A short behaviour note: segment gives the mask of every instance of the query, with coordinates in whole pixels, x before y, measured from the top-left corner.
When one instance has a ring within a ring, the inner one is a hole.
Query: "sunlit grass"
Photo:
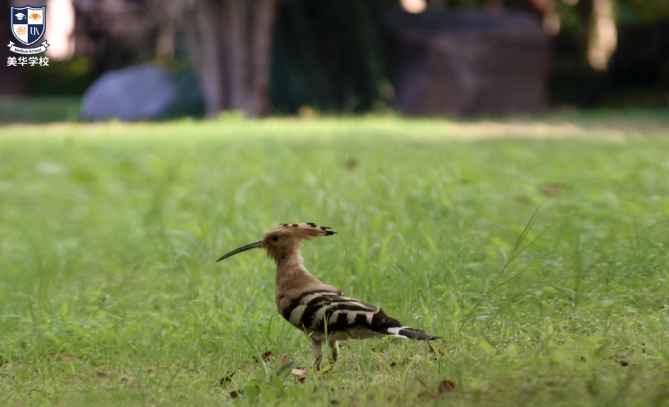
[[[660,136],[668,131],[666,121],[632,121],[621,127],[550,118],[513,124],[401,120],[396,118],[298,121],[287,119],[247,122],[229,119],[213,123],[113,124],[0,127],[0,399],[3,405],[220,405],[254,379],[262,382],[279,369],[279,357],[285,354],[310,371],[304,385],[288,377],[284,393],[265,389],[261,400],[290,405],[418,405],[443,403],[458,405],[665,405],[669,396],[668,294],[669,142]],[[305,337],[278,316],[274,302],[273,264],[260,251],[241,254],[222,263],[214,263],[221,254],[256,239],[279,222],[311,221],[331,226],[339,235],[305,244],[303,254],[307,267],[318,277],[363,300],[380,305],[390,315],[411,326],[445,337],[435,344],[436,359],[424,343],[384,340],[345,343],[341,362],[322,374],[311,370],[312,354]],[[456,384],[456,393],[438,393],[439,383],[447,378]],[[273,355],[264,365],[259,361],[267,350]],[[466,141],[468,133],[480,141]]]

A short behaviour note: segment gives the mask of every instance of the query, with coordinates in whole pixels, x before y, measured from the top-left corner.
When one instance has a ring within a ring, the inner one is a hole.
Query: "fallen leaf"
[[[540,186],[540,190],[543,195],[548,196],[554,196],[559,194],[563,192],[567,189],[567,185],[563,183],[560,183],[556,182],[554,183],[546,183]]]
[[[74,356],[70,354],[61,354],[49,353],[48,356],[63,361],[72,361],[74,360]]]
[[[444,380],[439,384],[438,391],[441,394],[446,393],[455,392],[456,387],[454,382],[449,380]]]
[[[280,359],[280,365],[282,366],[287,364],[290,363],[290,360],[288,356],[284,354]]]
[[[295,379],[302,383],[303,382],[307,379],[306,378],[307,371],[303,369],[298,368],[291,370],[291,373]]]
[[[111,379],[111,375],[108,374],[104,372],[99,371],[97,372],[96,373],[97,377],[103,380],[103,381]]]
[[[354,159],[350,158],[345,161],[345,168],[349,170],[355,169],[358,165],[358,161]]]
[[[531,198],[525,195],[520,195],[515,197],[515,201],[521,204],[527,205],[531,205],[533,202]]]

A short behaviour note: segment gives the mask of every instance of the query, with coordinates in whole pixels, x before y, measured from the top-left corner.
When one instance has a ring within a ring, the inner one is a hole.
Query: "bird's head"
[[[259,248],[267,250],[267,254],[276,261],[287,256],[298,248],[301,240],[310,240],[315,237],[324,236],[330,236],[336,233],[326,226],[319,226],[314,223],[294,223],[290,224],[281,224],[267,232],[264,236],[262,240],[242,246],[220,257],[217,261],[220,261],[239,253],[255,248]]]

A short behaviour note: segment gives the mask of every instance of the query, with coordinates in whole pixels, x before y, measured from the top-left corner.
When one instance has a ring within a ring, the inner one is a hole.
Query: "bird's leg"
[[[322,341],[317,339],[312,336],[310,339],[314,353],[315,357],[315,366],[317,370],[320,370],[320,366],[322,359],[323,356],[322,351]]]
[[[339,341],[330,339],[329,344],[330,347],[332,352],[332,357],[333,363],[338,361],[339,353],[339,349],[338,342]]]

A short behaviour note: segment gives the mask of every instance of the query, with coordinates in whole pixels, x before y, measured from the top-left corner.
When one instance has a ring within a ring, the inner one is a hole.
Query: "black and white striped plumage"
[[[438,338],[423,332],[405,327],[398,321],[387,316],[383,310],[377,306],[371,305],[344,295],[338,290],[315,290],[301,293],[298,297],[291,300],[290,304],[281,311],[284,318],[294,326],[310,333],[334,334],[344,334],[349,338],[362,339],[384,335],[390,335],[406,339],[430,340]]]
[[[282,224],[266,233],[263,240],[239,248],[221,257],[219,261],[238,253],[254,248],[264,248],[277,263],[276,284],[276,300],[278,309],[282,316],[294,326],[307,334],[313,346],[318,366],[322,357],[322,344],[327,341],[333,352],[333,358],[336,362],[338,355],[338,341],[350,339],[364,339],[382,336],[391,336],[405,339],[426,340],[438,339],[438,337],[404,326],[398,321],[387,316],[381,308],[360,301],[344,295],[336,288],[321,282],[304,268],[299,248],[301,240],[308,240],[317,236],[330,236],[336,234],[327,227],[320,227],[312,223]]]

